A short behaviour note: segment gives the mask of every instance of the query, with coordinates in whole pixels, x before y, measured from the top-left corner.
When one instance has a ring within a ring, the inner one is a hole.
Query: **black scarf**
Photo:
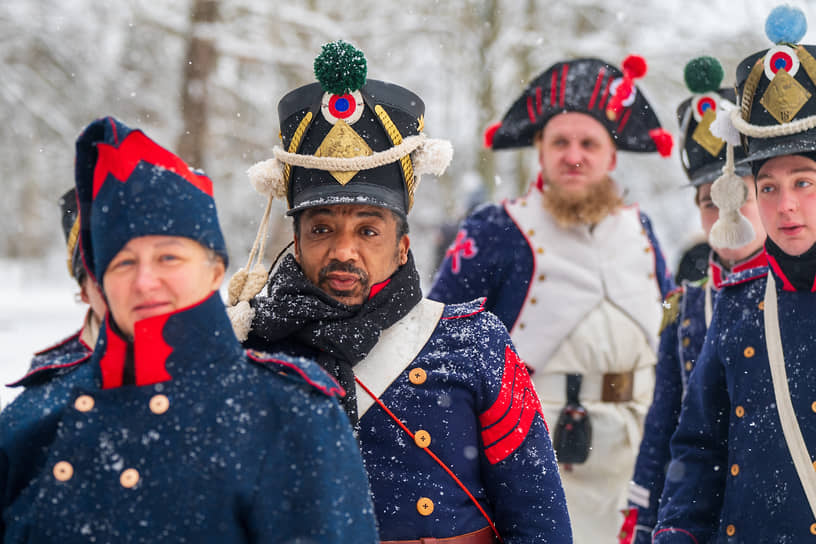
[[[767,254],[773,258],[779,266],[784,275],[797,291],[811,292],[816,281],[816,244],[799,256],[792,256],[786,253],[773,242],[770,237],[766,239],[765,247]]]
[[[313,348],[318,352],[317,362],[336,378],[347,394],[341,402],[353,425],[357,422],[355,385],[352,367],[366,356],[379,340],[381,331],[389,327],[406,315],[422,298],[419,276],[410,251],[407,262],[394,273],[380,292],[360,305],[349,306],[337,301],[307,279],[299,265],[291,254],[285,256],[268,287],[268,296],[255,298],[252,304],[255,309],[252,334],[269,343],[288,341]]]

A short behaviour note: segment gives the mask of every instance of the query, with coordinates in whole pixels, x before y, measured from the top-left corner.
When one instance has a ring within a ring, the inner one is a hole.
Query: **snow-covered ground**
[[[74,294],[78,292],[78,288],[68,275],[64,262],[55,258],[46,262],[28,262],[0,259],[0,383],[5,384],[22,377],[27,369],[33,353],[55,343],[76,331],[81,325],[87,306],[75,300]],[[22,389],[0,387],[0,405],[6,406]]]

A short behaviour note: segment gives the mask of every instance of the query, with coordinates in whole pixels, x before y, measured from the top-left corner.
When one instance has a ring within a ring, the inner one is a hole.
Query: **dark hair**
[[[396,221],[396,241],[399,242],[403,236],[409,234],[409,225],[406,217],[403,215],[392,210],[388,209]],[[295,239],[299,239],[300,235],[300,220],[304,211],[302,210],[293,214],[293,230]]]

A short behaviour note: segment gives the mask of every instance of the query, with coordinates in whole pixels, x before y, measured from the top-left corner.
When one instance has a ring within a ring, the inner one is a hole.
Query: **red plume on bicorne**
[[[612,121],[616,120],[623,108],[623,101],[631,94],[634,85],[633,81],[644,76],[647,71],[647,63],[643,57],[636,55],[629,55],[623,62],[622,66],[623,72],[623,77],[614,94],[608,103],[606,110],[607,117]]]
[[[494,135],[501,126],[501,122],[498,122],[491,125],[485,130],[484,135],[484,146],[487,148],[492,148]]]
[[[671,155],[673,144],[673,138],[671,134],[662,128],[657,128],[649,131],[649,135],[656,144],[657,150],[662,157],[667,157]]]

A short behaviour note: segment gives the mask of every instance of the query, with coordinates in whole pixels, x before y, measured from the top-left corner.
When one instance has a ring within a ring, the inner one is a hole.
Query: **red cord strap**
[[[443,468],[456,483],[466,494],[478,509],[486,520],[499,541],[503,542],[493,522],[481,505],[463,483],[438,456],[431,451],[428,447],[422,449]],[[414,434],[407,427],[366,385],[361,382],[359,378],[355,377],[356,383],[360,385],[366,392],[405,432],[414,441]]]

